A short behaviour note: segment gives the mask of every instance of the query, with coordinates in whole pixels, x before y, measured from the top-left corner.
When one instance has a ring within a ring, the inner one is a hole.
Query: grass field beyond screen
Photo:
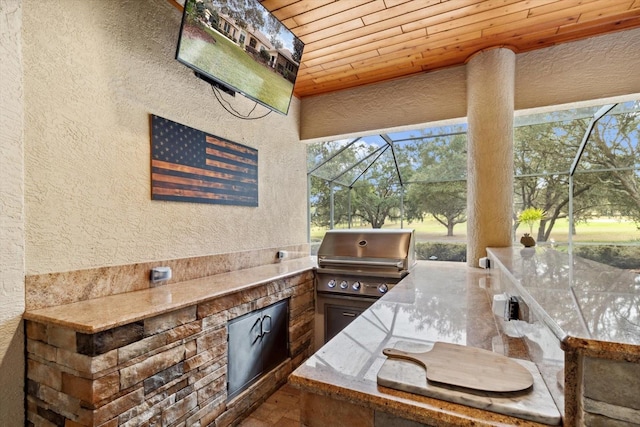
[[[640,231],[632,221],[609,218],[595,218],[586,223],[576,223],[576,233],[573,237],[573,242],[583,242],[632,243],[640,241]],[[466,222],[455,226],[453,236],[446,236],[446,228],[433,219],[426,219],[422,222],[404,223],[404,228],[414,228],[416,236],[416,241],[449,242],[466,242]],[[567,219],[562,219],[557,221],[551,233],[551,239],[559,243],[568,241],[568,232],[569,228]],[[311,231],[311,240],[321,240],[326,230],[314,227]],[[529,229],[521,224],[516,231],[517,239]],[[400,223],[386,223],[383,228],[400,228]],[[356,226],[352,224],[352,228],[370,228],[370,224]],[[335,228],[346,228],[346,225],[339,224]]]
[[[204,72],[224,82],[251,97],[271,106],[282,113],[287,113],[293,87],[292,83],[270,68],[257,62],[241,48],[225,37],[218,33],[208,29],[203,29],[215,39],[217,43],[209,43],[199,39],[188,38],[184,33],[180,43],[179,59],[194,65]]]

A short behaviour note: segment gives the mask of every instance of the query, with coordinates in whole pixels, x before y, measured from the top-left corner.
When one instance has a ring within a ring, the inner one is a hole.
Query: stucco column
[[[513,165],[513,124],[514,102],[515,52],[504,48],[496,48],[477,53],[467,63],[468,170],[467,185],[467,265],[477,267],[479,258],[486,255],[486,247],[503,247],[512,245]]]

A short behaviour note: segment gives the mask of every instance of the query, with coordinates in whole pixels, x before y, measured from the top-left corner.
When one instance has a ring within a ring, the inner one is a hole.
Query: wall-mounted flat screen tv
[[[287,115],[303,50],[304,44],[257,0],[185,0],[183,16],[176,55],[176,59],[193,70],[197,76],[231,93],[237,92],[273,110]]]

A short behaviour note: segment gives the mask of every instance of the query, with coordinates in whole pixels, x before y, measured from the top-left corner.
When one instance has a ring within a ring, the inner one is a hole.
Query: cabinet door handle
[[[346,317],[356,317],[357,315],[355,313],[347,312],[343,312],[342,315]]]
[[[262,336],[271,332],[272,323],[272,319],[271,316],[267,315],[266,315],[262,318],[261,322],[261,326]],[[265,330],[263,327],[265,319],[268,319],[269,321],[269,329]]]
[[[254,323],[251,329],[252,332],[260,322],[260,331],[254,338],[252,342],[252,344],[255,344],[258,339],[263,338],[261,337],[265,334],[262,331],[262,319],[260,318],[258,318]]]

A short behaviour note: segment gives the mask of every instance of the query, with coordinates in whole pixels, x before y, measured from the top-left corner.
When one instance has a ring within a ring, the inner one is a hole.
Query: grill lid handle
[[[404,262],[396,260],[386,261],[348,260],[332,259],[328,260],[323,258],[324,259],[319,259],[318,264],[324,266],[346,266],[355,267],[359,266],[376,267],[392,267],[396,268],[400,270],[404,268]]]

